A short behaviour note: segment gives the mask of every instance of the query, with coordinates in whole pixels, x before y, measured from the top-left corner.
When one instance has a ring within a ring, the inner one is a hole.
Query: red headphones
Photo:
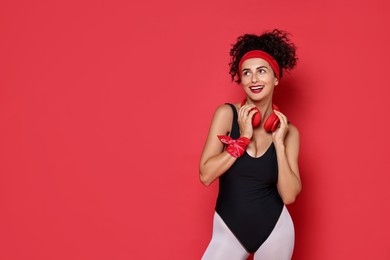
[[[264,125],[264,129],[268,132],[272,132],[276,130],[280,121],[276,114],[273,112],[272,112],[265,122]],[[254,128],[260,125],[261,119],[261,114],[258,108],[256,107],[252,109],[258,110],[258,112],[254,114],[253,118],[252,119],[252,124]],[[281,110],[274,104],[272,106],[274,110],[279,111]],[[244,99],[241,104],[242,107],[246,102],[246,99]]]

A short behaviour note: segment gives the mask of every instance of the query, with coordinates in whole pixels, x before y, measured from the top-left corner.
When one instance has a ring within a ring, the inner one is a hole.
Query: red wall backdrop
[[[390,127],[388,121],[389,102],[388,65],[390,58],[388,29],[390,6],[387,0],[359,1],[225,1],[181,1],[177,0],[157,1],[42,1],[2,0],[0,7],[0,259],[10,260],[33,259],[199,259],[210,239],[213,210],[218,184],[205,189],[198,180],[198,163],[211,118],[216,107],[225,102],[238,102],[242,96],[240,88],[230,82],[228,71],[228,51],[238,35],[278,28],[289,31],[298,48],[299,64],[295,71],[284,78],[276,91],[276,102],[300,130],[302,142],[300,160],[303,190],[296,203],[289,207],[296,226],[296,245],[294,259],[390,259],[389,159]]]

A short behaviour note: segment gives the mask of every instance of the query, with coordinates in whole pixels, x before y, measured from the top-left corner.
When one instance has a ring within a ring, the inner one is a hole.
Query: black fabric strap
[[[238,114],[236,108],[233,104],[227,103],[225,104],[229,105],[232,108],[233,112],[233,118],[231,130],[230,135],[233,139],[236,139],[240,137],[240,133],[238,124],[237,122],[238,118]]]

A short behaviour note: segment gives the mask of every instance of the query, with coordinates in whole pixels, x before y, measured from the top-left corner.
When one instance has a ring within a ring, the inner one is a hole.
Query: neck
[[[271,98],[254,101],[248,98],[247,99],[247,103],[256,105],[256,106],[260,111],[263,118],[267,118],[272,112],[273,111],[272,106],[272,96]],[[265,121],[263,120],[262,120],[263,122]]]

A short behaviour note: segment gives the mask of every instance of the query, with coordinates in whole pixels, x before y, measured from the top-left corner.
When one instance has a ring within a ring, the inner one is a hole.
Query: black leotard
[[[248,252],[252,253],[256,251],[268,237],[271,233],[282,211],[284,205],[276,187],[278,176],[278,170],[276,152],[273,142],[266,152],[260,158],[253,158],[245,152],[243,156],[237,159],[230,169],[219,178],[219,192],[216,205],[216,211]],[[237,139],[240,135],[237,120],[237,111],[233,104],[228,104],[232,107],[234,116],[230,135],[233,139]]]

